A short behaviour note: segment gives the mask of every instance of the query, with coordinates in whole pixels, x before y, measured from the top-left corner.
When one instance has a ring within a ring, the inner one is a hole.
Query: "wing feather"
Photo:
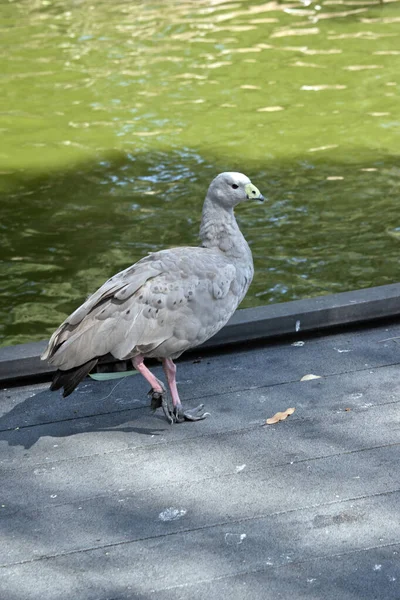
[[[238,280],[237,269],[224,256],[206,248],[176,248],[152,254],[108,280],[74,312],[64,322],[53,335],[42,357],[63,370],[70,369],[109,352],[121,359],[141,353],[152,356],[176,356],[189,347],[197,345],[215,333],[232,315],[240,299],[237,292]]]

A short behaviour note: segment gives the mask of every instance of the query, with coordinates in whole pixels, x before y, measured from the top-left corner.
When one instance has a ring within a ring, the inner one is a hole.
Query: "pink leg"
[[[132,363],[135,369],[137,369],[150,384],[154,392],[161,394],[165,392],[165,389],[161,381],[158,380],[144,364],[144,358],[141,354],[132,359]]]
[[[181,402],[179,396],[176,383],[176,366],[171,359],[163,359],[162,363],[164,370],[170,390],[173,404],[174,407],[182,408]]]
[[[203,412],[204,405],[202,404],[195,408],[190,410],[184,410],[179,397],[176,381],[176,366],[171,359],[166,358],[162,360],[163,366],[171,393],[173,405],[173,418],[176,422],[189,421],[195,421],[204,419],[208,414]]]
[[[169,406],[166,398],[165,389],[163,383],[155,377],[145,365],[143,355],[138,355],[132,359],[132,363],[135,369],[137,369],[150,384],[152,388],[150,392],[151,398],[151,407],[154,411],[161,406],[167,419],[170,423],[188,420],[194,421],[204,419],[208,413],[203,413],[203,405],[189,411],[184,411],[178,393],[176,382],[176,367],[171,359],[163,359],[163,367],[166,375],[172,398],[173,410]]]

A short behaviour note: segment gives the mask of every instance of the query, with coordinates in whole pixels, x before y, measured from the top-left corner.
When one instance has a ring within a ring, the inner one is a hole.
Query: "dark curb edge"
[[[195,353],[205,349],[210,350],[233,344],[241,344],[251,341],[259,341],[291,335],[300,337],[306,333],[316,332],[325,329],[357,324],[380,319],[400,317],[400,283],[284,303],[239,310],[234,315],[225,327],[203,345],[196,348]],[[49,378],[55,369],[39,359],[48,342],[43,341],[0,348],[0,381],[2,385],[21,382],[26,383],[26,379]]]

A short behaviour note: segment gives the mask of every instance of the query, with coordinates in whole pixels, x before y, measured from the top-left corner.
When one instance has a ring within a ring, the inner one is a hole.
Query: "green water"
[[[204,0],[173,2],[19,0],[0,3],[0,65],[1,277],[0,332],[3,345],[43,339],[106,278],[153,250],[175,245],[196,244],[202,201],[210,180],[221,170],[245,171],[269,200],[263,205],[248,205],[238,209],[238,220],[252,247],[256,270],[255,280],[242,306],[247,307],[399,281],[400,105],[400,2],[327,0],[321,5],[314,3]]]

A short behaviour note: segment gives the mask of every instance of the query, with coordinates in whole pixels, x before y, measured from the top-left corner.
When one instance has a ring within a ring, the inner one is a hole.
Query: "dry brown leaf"
[[[266,420],[266,424],[274,424],[286,419],[287,417],[295,412],[295,408],[289,408],[282,412],[277,412],[273,417],[269,418]]]

